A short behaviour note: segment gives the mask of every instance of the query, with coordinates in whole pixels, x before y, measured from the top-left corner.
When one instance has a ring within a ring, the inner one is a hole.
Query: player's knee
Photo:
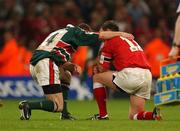
[[[95,74],[93,77],[93,82],[99,82],[100,78],[100,75],[99,74]]]

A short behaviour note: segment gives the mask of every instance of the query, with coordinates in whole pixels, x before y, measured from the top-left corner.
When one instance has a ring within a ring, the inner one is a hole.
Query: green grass
[[[95,101],[69,101],[69,107],[72,114],[79,119],[76,121],[59,121],[59,113],[52,113],[41,111],[33,111],[31,119],[28,121],[21,121],[19,118],[19,111],[17,108],[19,100],[3,100],[4,106],[0,108],[0,131],[52,131],[50,130],[57,131],[180,131],[180,106],[165,106],[160,109],[162,109],[163,121],[134,121],[128,120],[128,109],[129,104],[128,100],[112,100],[108,101],[108,109],[110,120],[108,121],[90,121],[84,119],[89,117],[93,114],[97,113],[97,109]],[[153,106],[153,102],[148,100],[146,108],[148,110],[152,110]]]

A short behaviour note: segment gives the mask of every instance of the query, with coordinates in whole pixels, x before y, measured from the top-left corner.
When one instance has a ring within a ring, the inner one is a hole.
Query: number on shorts
[[[132,52],[137,51],[143,51],[143,49],[139,46],[137,42],[133,40],[132,41],[126,38],[122,37],[120,38],[123,39],[125,42],[126,40],[126,42],[130,47],[130,49]],[[136,44],[136,45],[135,46],[135,44]]]

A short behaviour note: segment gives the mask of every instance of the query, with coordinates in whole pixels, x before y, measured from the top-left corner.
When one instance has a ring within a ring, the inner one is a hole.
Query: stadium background
[[[133,34],[140,45],[144,50],[148,60],[152,66],[153,80],[152,92],[153,94],[156,80],[159,76],[159,62],[167,57],[169,51],[172,43],[175,21],[177,16],[176,11],[179,0],[0,0],[0,98],[4,99],[9,98],[38,98],[43,96],[42,90],[38,86],[31,78],[29,72],[29,61],[34,50],[50,32],[65,27],[68,23],[75,25],[84,22],[90,24],[94,31],[98,31],[103,22],[106,20],[112,19],[116,21],[121,31],[125,31]],[[70,98],[75,99],[93,99],[92,90],[92,64],[100,47],[96,46],[94,47],[80,47],[77,52],[73,57],[73,62],[80,65],[84,71],[81,77],[73,76],[71,84]],[[117,94],[109,90],[109,97],[118,97],[125,96],[122,94]]]

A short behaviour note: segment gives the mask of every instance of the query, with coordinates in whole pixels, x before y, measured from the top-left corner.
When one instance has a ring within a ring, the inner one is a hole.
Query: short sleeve
[[[109,69],[110,66],[113,58],[111,57],[113,57],[111,49],[111,43],[108,42],[110,41],[106,41],[104,44],[103,48],[101,50],[99,63],[103,66],[104,69]]]

